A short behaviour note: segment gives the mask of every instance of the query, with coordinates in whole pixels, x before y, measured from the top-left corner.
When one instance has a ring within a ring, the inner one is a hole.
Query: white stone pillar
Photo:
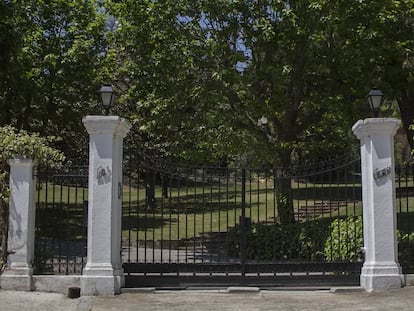
[[[123,139],[129,131],[131,126],[126,120],[117,116],[87,116],[82,120],[90,136],[89,153],[88,226],[87,263],[81,281],[82,295],[109,295],[118,294],[124,282],[124,276],[121,258],[121,244],[122,190],[122,145]]]
[[[34,200],[35,186],[33,176],[33,170],[34,162],[29,159],[13,159],[8,161],[10,168],[10,193],[9,216],[8,241],[8,260],[7,267],[1,276],[1,285],[2,289],[22,290],[32,290],[32,279],[33,269],[32,264],[34,257],[35,208]]]
[[[401,269],[398,263],[396,232],[396,209],[394,155],[394,136],[400,124],[400,120],[388,118],[369,118],[358,122],[351,128],[360,141],[361,147],[362,188],[363,210],[363,219],[365,259],[361,273],[361,287],[368,291],[382,290],[402,287]]]

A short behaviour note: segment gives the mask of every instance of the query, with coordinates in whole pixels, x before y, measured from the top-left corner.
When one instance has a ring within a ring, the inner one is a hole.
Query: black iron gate
[[[175,287],[227,285],[290,286],[302,285],[357,284],[363,257],[361,191],[359,159],[338,159],[290,170],[263,168],[259,169],[199,166],[195,167],[142,158],[135,161],[129,160],[124,169],[122,251],[127,286],[167,286]],[[87,166],[65,166],[58,168],[39,168],[37,173],[35,273],[81,274],[86,258],[87,194]],[[396,167],[396,181],[399,260],[404,273],[412,273],[414,258],[414,164],[408,163]],[[291,214],[278,215],[281,209],[292,210]],[[292,217],[288,222],[282,217]]]
[[[396,166],[396,180],[397,226],[398,250],[399,262],[402,267],[402,272],[405,274],[410,274],[414,273],[414,164],[411,160],[411,162],[404,163]]]
[[[308,284],[317,285],[328,285],[338,281],[342,284],[358,284],[362,258],[361,192],[359,159],[335,159],[318,164],[285,170],[274,168],[240,168],[197,166],[197,167],[159,161],[149,158],[142,158],[134,163],[130,161],[124,168],[123,211],[123,245],[122,252],[127,287],[138,286],[160,286],[175,287],[229,285],[291,286]]]

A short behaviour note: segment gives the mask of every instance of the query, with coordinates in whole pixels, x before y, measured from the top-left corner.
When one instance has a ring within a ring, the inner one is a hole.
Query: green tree
[[[414,118],[414,14],[414,1],[410,0],[404,0],[402,1],[391,1],[385,13],[379,17],[383,19],[382,27],[378,32],[378,36],[381,43],[381,55],[378,59],[377,65],[381,71],[382,84],[389,98],[396,101],[398,105],[403,128],[407,134],[407,138],[411,149],[414,149],[414,130],[409,126]]]
[[[195,105],[191,108],[187,105],[191,79],[197,77],[196,68],[191,64],[192,58],[189,48],[189,32],[179,27],[177,16],[180,11],[181,1],[167,1],[162,3],[157,1],[124,1],[111,6],[111,12],[116,18],[120,26],[114,30],[113,37],[112,54],[116,55],[116,73],[113,78],[123,90],[122,96],[119,100],[118,113],[130,117],[137,126],[134,130],[136,134],[134,139],[138,138],[148,153],[171,155],[175,145],[179,144],[184,145],[179,136],[185,137],[186,133],[179,115],[188,116],[187,108],[193,110]]]
[[[286,167],[307,158],[323,158],[348,152],[356,141],[350,132],[351,126],[358,118],[369,115],[365,97],[371,87],[378,86],[390,94],[402,94],[399,85],[387,85],[387,76],[393,72],[386,65],[395,57],[400,58],[393,70],[398,71],[403,82],[411,72],[404,69],[406,62],[403,40],[389,34],[401,25],[402,17],[408,20],[405,10],[411,7],[411,1],[380,0],[375,2],[358,1],[349,6],[349,1],[303,0],[290,1],[274,0],[257,1],[251,0],[229,1],[208,0],[204,1],[124,1],[113,4],[108,8],[120,25],[112,34],[111,54],[116,55],[117,69],[113,78],[125,92],[121,99],[120,113],[131,117],[138,126],[136,130],[146,148],[154,153],[202,162],[241,158],[252,163]],[[293,221],[293,213],[288,195],[290,187],[289,182],[276,183],[279,201],[279,216],[287,222]],[[402,32],[407,43],[409,30]]]
[[[353,30],[346,30],[347,20],[337,23],[337,19],[346,16],[340,12],[344,4],[336,9],[324,1],[268,1],[211,1],[188,2],[126,1],[113,5],[112,12],[121,25],[114,32],[113,54],[117,54],[119,68],[114,78],[126,91],[120,100],[123,105],[122,113],[133,118],[139,126],[140,133],[157,152],[168,149],[170,153],[191,157],[187,152],[196,151],[198,160],[203,149],[209,149],[204,158],[219,157],[227,154],[258,153],[257,144],[262,146],[260,156],[266,155],[268,163],[290,164],[292,152],[322,153],[347,150],[349,127],[359,114],[355,98],[364,96],[369,87],[356,89],[364,77],[355,77],[355,71],[361,67],[356,61],[351,64],[353,50],[350,42],[362,41],[363,32],[356,39],[347,37]],[[258,121],[264,115],[268,121],[265,126],[258,126]],[[358,18],[363,20],[361,7]]]
[[[39,132],[43,135],[51,135],[62,138],[54,143],[60,148],[73,152],[67,156],[74,157],[86,148],[86,135],[80,119],[88,113],[100,111],[96,108],[97,91],[106,73],[106,51],[105,26],[107,15],[99,8],[99,1],[78,0],[28,1],[3,1],[1,11],[4,18],[1,25],[2,33],[0,37],[2,47],[7,48],[1,52],[2,64],[0,71],[0,108],[2,112],[0,116],[0,125],[12,125],[16,128]]]

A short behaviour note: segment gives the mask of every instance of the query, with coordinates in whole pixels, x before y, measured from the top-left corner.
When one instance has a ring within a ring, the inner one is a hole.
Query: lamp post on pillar
[[[109,111],[111,106],[114,104],[115,100],[115,95],[114,93],[111,85],[104,84],[99,91],[100,95],[101,93],[102,103],[105,111],[105,115],[109,115]]]
[[[90,136],[89,151],[89,176],[88,205],[88,234],[87,263],[81,281],[82,295],[111,295],[119,293],[124,281],[124,276],[120,251],[121,247],[122,185],[122,147],[123,139],[129,131],[131,126],[128,121],[118,116],[87,116],[82,120]]]
[[[368,101],[371,109],[373,113],[373,117],[376,118],[377,118],[379,113],[379,109],[383,101],[384,95],[381,90],[375,89],[373,89],[369,92],[368,97]]]
[[[365,261],[362,268],[360,281],[363,288],[368,291],[382,290],[402,287],[401,269],[398,263],[396,233],[396,213],[394,159],[394,136],[400,125],[400,121],[393,118],[368,118],[356,122],[352,129],[360,141],[361,151],[363,218]],[[374,90],[369,93],[369,103],[376,117],[382,98],[382,91]]]

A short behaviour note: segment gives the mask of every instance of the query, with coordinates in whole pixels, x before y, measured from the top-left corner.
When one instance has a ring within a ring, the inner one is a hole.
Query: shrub
[[[363,259],[363,253],[362,249],[363,245],[363,235],[362,216],[354,216],[351,217],[335,219],[330,226],[330,233],[325,243],[325,259],[328,261],[359,261]]]
[[[282,260],[343,261],[363,261],[363,222],[361,216],[352,216],[345,218],[339,218],[332,221],[329,219],[322,219],[304,223],[295,223],[285,226],[278,224],[253,223],[250,229],[246,231],[246,258],[252,260],[265,260],[269,261]],[[402,233],[397,230],[399,260],[405,269],[414,270],[414,265],[411,260],[414,258],[414,233]],[[229,230],[227,238],[229,251],[229,256],[240,257],[240,226],[237,225]]]
[[[410,272],[414,270],[414,261],[413,263],[414,255],[414,233],[403,233],[399,232],[397,233],[398,241],[399,241],[398,248],[399,262],[402,264],[403,268]]]
[[[282,225],[278,223],[273,224],[257,223],[253,223],[250,228],[246,231],[246,258],[252,260],[262,260],[266,261],[283,260],[323,260],[323,242],[327,227],[320,221],[305,223],[294,223],[286,225]],[[229,256],[240,257],[240,225],[237,225],[228,231],[228,242]]]

